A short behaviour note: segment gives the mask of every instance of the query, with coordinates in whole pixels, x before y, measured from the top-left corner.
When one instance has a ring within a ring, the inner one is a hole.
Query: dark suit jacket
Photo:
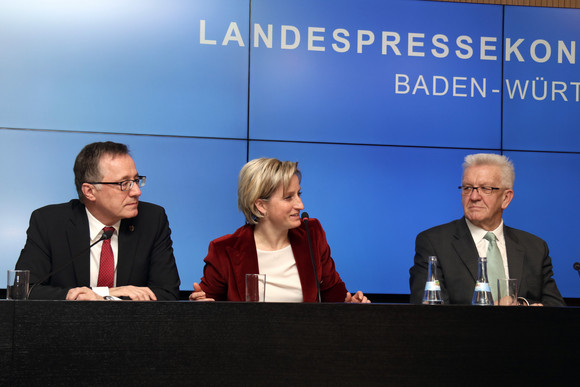
[[[414,265],[410,270],[411,303],[421,303],[427,276],[427,262],[428,256],[435,255],[438,259],[438,275],[441,286],[442,294],[445,303],[456,304],[471,304],[478,268],[478,252],[465,219],[461,219],[423,231],[416,237],[416,252],[414,260]],[[545,305],[558,306],[564,306],[565,304],[553,278],[552,264],[547,244],[541,239],[529,233],[508,227],[504,225],[504,234],[508,259],[509,277],[518,279],[519,297],[524,297],[531,303],[541,302]]]
[[[201,288],[205,291],[208,297],[216,300],[245,301],[245,274],[259,273],[258,259],[254,236],[254,226],[246,225],[237,230],[234,234],[224,236],[211,242],[205,259],[204,276],[200,284]],[[319,222],[315,219],[309,219],[309,228],[318,277],[320,284],[322,301],[331,302],[344,302],[347,291],[344,283],[336,271],[334,262],[330,255],[330,248],[326,240],[325,234]],[[304,223],[300,227],[289,230],[289,238],[299,274],[303,295],[303,302],[317,302],[317,290],[312,262],[310,255]]]
[[[42,280],[53,270],[64,267],[43,283],[36,286],[30,295],[31,299],[65,299],[68,290],[75,287],[90,286],[90,254],[87,249],[90,244],[89,227],[85,206],[78,200],[74,199],[67,203],[47,206],[34,211],[31,216],[26,242],[15,268],[31,271],[30,278],[31,284]],[[149,287],[159,300],[177,300],[179,296],[179,288],[180,282],[175,262],[167,217],[163,208],[146,202],[139,202],[138,215],[134,218],[121,220],[118,239],[119,243],[116,286],[132,285]],[[73,263],[69,262],[77,255]]]

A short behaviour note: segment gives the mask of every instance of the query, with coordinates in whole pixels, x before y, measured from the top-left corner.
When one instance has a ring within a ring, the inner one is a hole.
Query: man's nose
[[[474,187],[470,195],[470,199],[475,200],[481,199],[481,195],[479,191],[479,187]]]
[[[132,185],[134,186],[129,190],[129,195],[133,197],[139,197],[141,194],[141,190],[137,183],[136,183]]]

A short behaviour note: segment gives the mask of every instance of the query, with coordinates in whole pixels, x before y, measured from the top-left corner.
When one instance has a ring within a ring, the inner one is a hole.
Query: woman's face
[[[298,177],[294,175],[291,180],[285,193],[282,183],[274,192],[268,201],[259,199],[255,202],[257,207],[265,216],[260,220],[260,224],[266,225],[281,230],[288,230],[294,228],[299,227],[301,222],[300,217],[300,211],[304,209],[301,197],[300,186]]]

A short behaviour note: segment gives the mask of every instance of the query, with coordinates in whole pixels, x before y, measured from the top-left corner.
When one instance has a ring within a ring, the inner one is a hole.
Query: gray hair
[[[502,188],[513,188],[515,177],[515,170],[512,161],[507,157],[503,155],[482,153],[477,154],[472,154],[465,157],[463,165],[463,173],[467,168],[475,166],[498,166],[501,170],[501,180]]]

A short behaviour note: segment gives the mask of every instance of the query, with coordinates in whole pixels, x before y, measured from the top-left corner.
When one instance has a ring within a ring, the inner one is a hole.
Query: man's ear
[[[95,196],[96,188],[94,185],[87,183],[83,183],[81,189],[86,200],[92,202],[96,200]]]
[[[505,210],[508,206],[512,200],[514,196],[514,192],[512,189],[508,189],[504,191],[503,196],[502,205],[502,209]]]

